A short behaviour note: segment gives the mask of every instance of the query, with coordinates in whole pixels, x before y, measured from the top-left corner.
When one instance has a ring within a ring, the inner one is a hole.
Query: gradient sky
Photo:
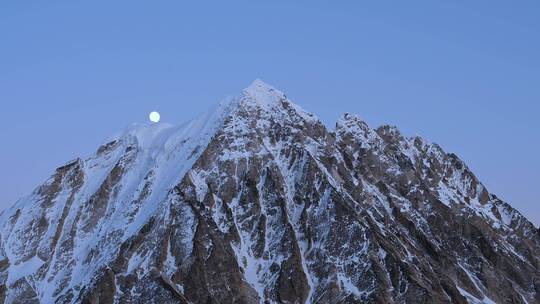
[[[259,78],[286,92],[293,101],[317,115],[330,127],[343,112],[359,113],[373,127],[386,123],[396,125],[407,135],[421,135],[463,158],[491,191],[512,204],[538,225],[540,221],[540,126],[540,1],[369,1],[377,4],[352,1],[202,1],[190,5],[177,1],[95,1],[1,1],[0,6],[0,101],[2,117],[0,121],[0,209],[6,208],[45,180],[55,168],[76,157],[90,155],[104,139],[133,122],[146,121],[150,110],[158,110],[165,122],[178,123],[188,120],[226,96],[236,95],[254,79]]]

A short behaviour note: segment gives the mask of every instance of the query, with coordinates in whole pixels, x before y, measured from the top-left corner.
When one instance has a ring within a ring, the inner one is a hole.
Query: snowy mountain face
[[[524,216],[489,192],[459,158],[418,137],[406,138],[394,127],[369,128],[358,116],[345,113],[337,123],[335,130],[329,130],[315,117],[289,101],[284,94],[260,81],[256,81],[238,97],[224,102],[206,114],[180,127],[158,124],[133,126],[101,147],[89,158],[75,160],[57,169],[49,180],[0,215],[0,298],[5,303],[540,303],[540,232]]]

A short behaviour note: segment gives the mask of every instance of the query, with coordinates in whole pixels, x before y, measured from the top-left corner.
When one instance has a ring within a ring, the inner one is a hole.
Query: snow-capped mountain
[[[57,169],[51,178],[0,216],[0,298],[5,303],[540,303],[540,232],[524,216],[489,192],[458,157],[419,137],[405,138],[396,128],[387,126],[372,129],[356,115],[346,114],[339,119],[334,130],[327,129],[316,117],[289,101],[283,93],[257,80],[238,97],[222,102],[211,111],[183,125],[173,126],[162,124],[134,125],[102,146],[89,158],[75,160]]]

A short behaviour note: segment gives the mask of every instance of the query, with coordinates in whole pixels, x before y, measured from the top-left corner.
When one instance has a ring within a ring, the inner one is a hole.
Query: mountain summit
[[[281,92],[257,79],[237,97],[226,100],[199,117],[179,126],[161,124],[133,125],[100,147],[88,158],[75,160],[57,169],[48,181],[0,215],[0,302],[11,303],[540,303],[540,232],[524,216],[490,192],[458,157],[419,137],[405,138],[397,128],[386,126],[372,129],[356,115],[344,114],[330,131],[314,116],[293,103]]]

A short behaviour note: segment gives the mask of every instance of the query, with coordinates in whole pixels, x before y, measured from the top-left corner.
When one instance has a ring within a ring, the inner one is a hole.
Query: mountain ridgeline
[[[537,228],[521,214],[489,191],[458,157],[419,137],[406,138],[394,127],[384,126],[373,130],[355,114],[345,114],[339,119],[334,130],[327,129],[316,117],[289,101],[283,93],[257,79],[238,97],[224,101],[205,114],[183,125],[152,124],[134,125],[102,146],[90,158],[74,160],[61,167],[41,186],[0,215],[0,302],[9,303],[409,303],[540,303],[540,234]]]

